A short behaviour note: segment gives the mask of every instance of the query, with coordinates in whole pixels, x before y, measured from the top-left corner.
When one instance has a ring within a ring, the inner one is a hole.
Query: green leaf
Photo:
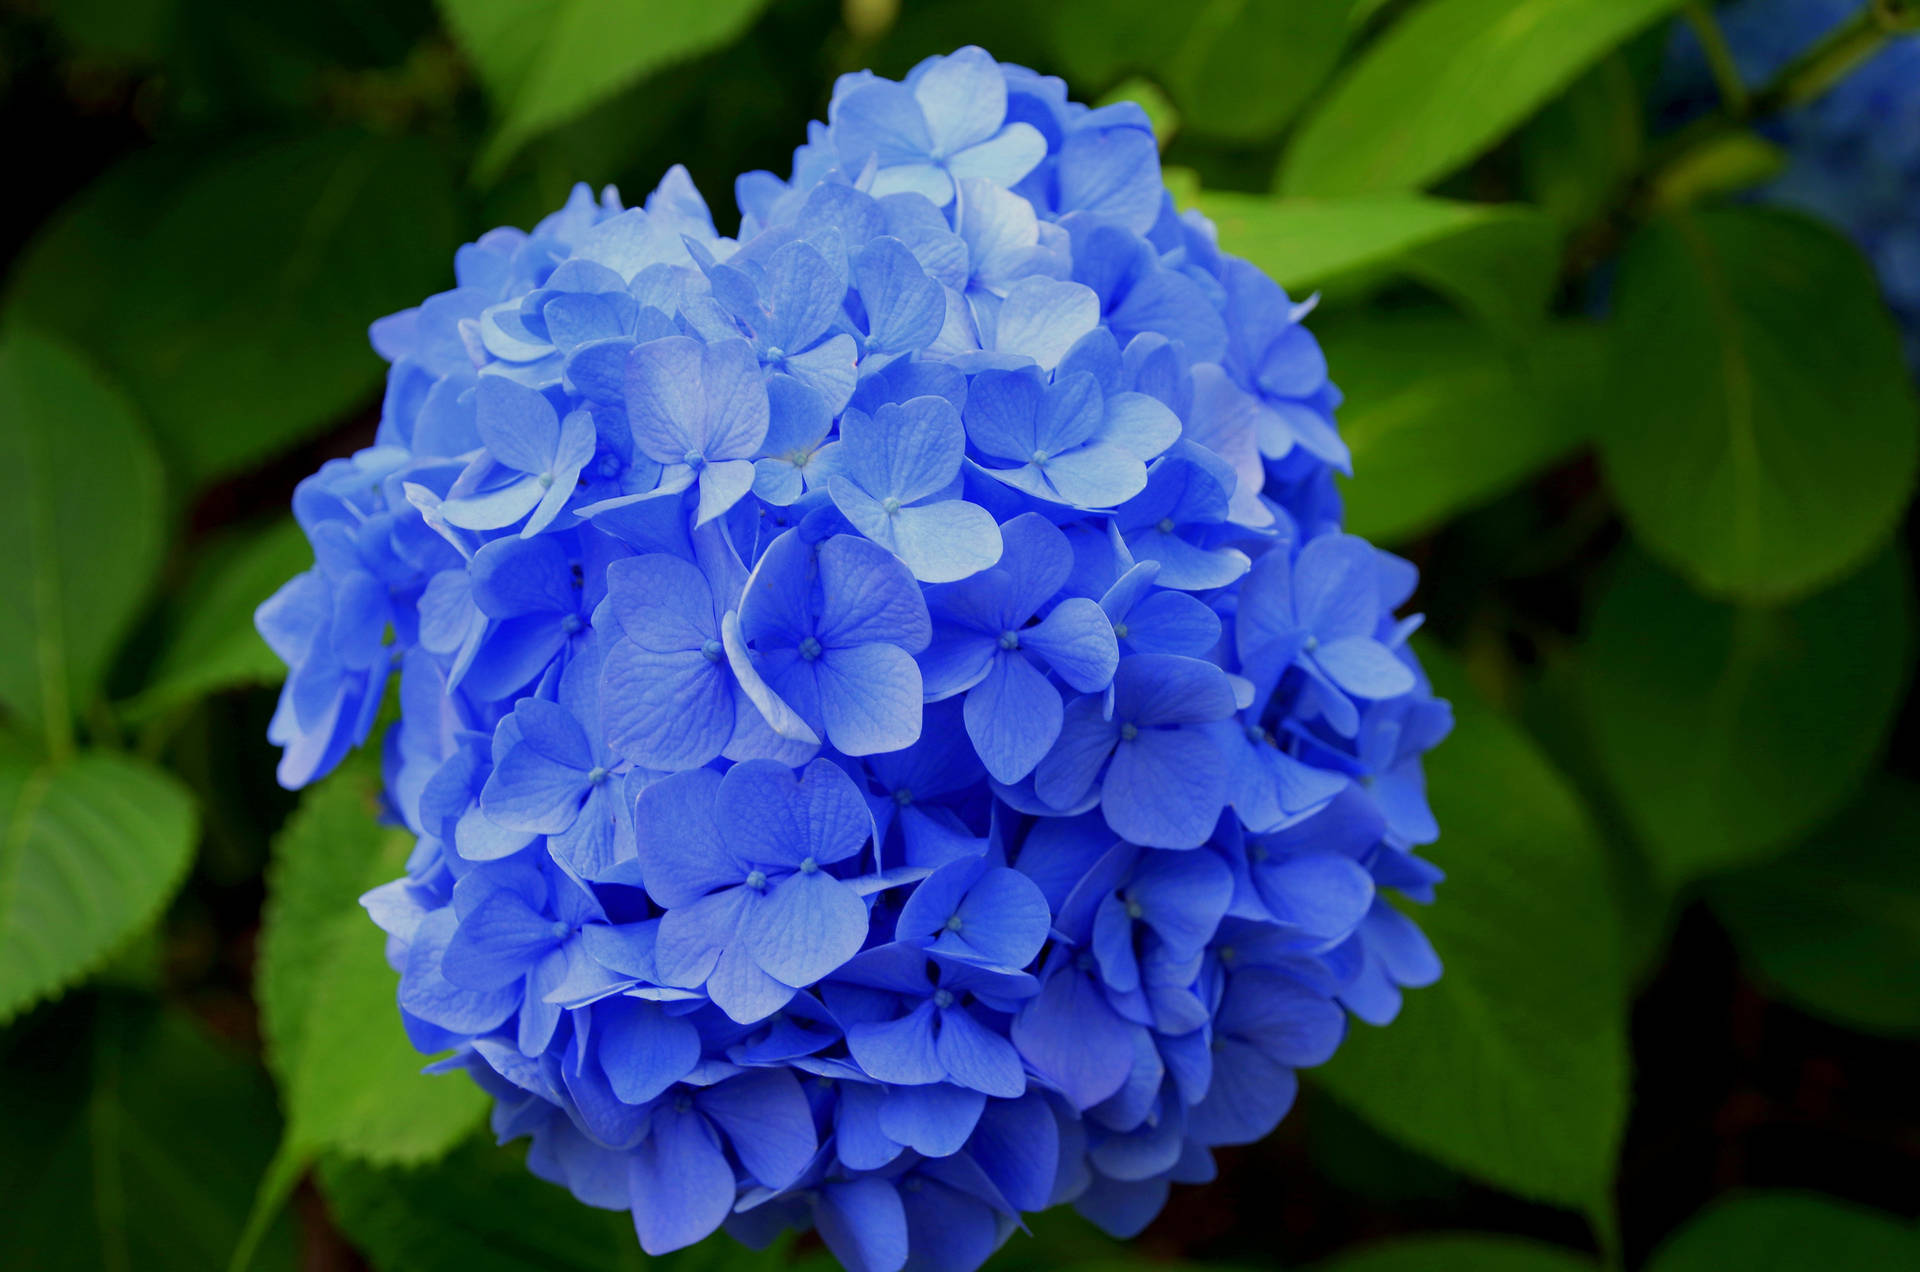
[[[276,684],[285,676],[285,666],[254,630],[253,611],[287,581],[312,565],[313,552],[300,526],[288,517],[266,528],[233,533],[199,552],[195,571],[180,592],[177,608],[180,618],[154,668],[148,685],[129,708],[130,715],[143,716],[184,704],[219,690],[248,685]]]
[[[1561,254],[1560,228],[1544,214],[1510,205],[1457,233],[1419,245],[1410,251],[1403,267],[1406,273],[1449,299],[1508,339],[1523,339],[1542,323],[1558,279]]]
[[[1870,790],[1861,802],[1783,859],[1738,872],[1715,882],[1708,896],[1747,962],[1772,991],[1812,1014],[1869,1032],[1920,1035],[1920,854],[1920,787],[1890,778]]]
[[[1078,83],[1096,88],[1112,85],[1130,73],[1148,76],[1169,92],[1191,132],[1232,141],[1256,141],[1273,136],[1296,114],[1336,64],[1351,29],[1347,4],[1332,0],[1279,5],[1258,0],[1211,0],[1195,5],[1169,5],[1151,0],[1068,0],[1051,6],[1053,46],[1063,72]]]
[[[1764,1192],[1723,1200],[1700,1215],[1658,1249],[1647,1265],[1647,1272],[1832,1272],[1842,1269],[1890,1269],[1920,1267],[1920,1234],[1898,1218],[1833,1198],[1793,1192]]]
[[[1616,46],[1675,7],[1680,0],[1429,0],[1390,28],[1348,69],[1302,123],[1284,161],[1280,188],[1293,194],[1346,195],[1416,189],[1442,177],[1492,145]]]
[[[357,902],[366,890],[401,874],[412,840],[405,831],[377,824],[376,771],[356,762],[310,791],[275,843],[257,975],[257,993],[270,1066],[279,1079],[287,1113],[289,1154],[297,1156],[333,1151],[385,1162],[425,1162],[445,1153],[473,1128],[488,1106],[484,1095],[464,1074],[424,1075],[422,1059],[407,1040],[395,1001],[397,977],[384,960],[385,939]]]
[[[1789,608],[1734,608],[1707,601],[1635,553],[1621,561],[1595,612],[1584,653],[1583,693],[1593,746],[1619,806],[1637,832],[1657,873],[1670,888],[1783,847],[1839,809],[1856,789],[1884,741],[1911,671],[1911,599],[1898,556],[1885,551],[1856,575]]]
[[[499,122],[478,163],[479,176],[491,180],[529,139],[580,114],[665,67],[727,44],[743,32],[768,0],[706,0],[691,4],[673,0],[558,0],[546,5],[528,5],[518,0],[439,0],[439,7],[462,50],[472,60],[495,105]]]
[[[1523,181],[1532,198],[1561,224],[1581,227],[1599,217],[1631,178],[1641,157],[1644,132],[1641,104],[1642,92],[1625,57],[1617,54],[1604,59],[1572,84],[1568,91],[1553,99],[1520,133],[1518,149]]]
[[[0,704],[25,725],[42,727],[57,758],[71,749],[71,718],[92,700],[120,637],[142,600],[164,539],[161,468],[132,405],[87,363],[63,346],[18,329],[0,342],[0,540],[9,545],[0,562]]]
[[[1317,1272],[1598,1272],[1599,1264],[1590,1257],[1516,1237],[1489,1234],[1449,1233],[1395,1239],[1345,1254],[1315,1266]]]
[[[1355,479],[1343,484],[1349,530],[1377,540],[1400,541],[1493,497],[1580,444],[1589,423],[1578,403],[1585,386],[1598,380],[1601,357],[1598,336],[1589,328],[1565,323],[1519,349],[1503,344],[1478,325],[1444,313],[1385,316],[1330,316],[1313,324],[1345,400],[1338,413],[1341,431],[1353,454]]]
[[[109,994],[62,1004],[14,1035],[0,1066],[0,1231],[4,1229],[7,1265],[25,1269],[101,1269],[107,1272],[200,1272],[220,1266],[241,1224],[255,1178],[271,1154],[276,1121],[269,1086],[258,1068],[207,1037],[196,1023],[181,1015],[156,1011],[128,997]],[[293,1226],[284,1222],[269,1233],[256,1266],[262,1272],[291,1272],[297,1265]]]
[[[585,1208],[562,1188],[533,1176],[525,1167],[523,1149],[474,1140],[437,1164],[412,1170],[384,1169],[333,1158],[323,1162],[319,1176],[334,1219],[380,1272],[514,1272],[537,1267],[544,1272],[613,1272],[617,1269],[657,1268],[664,1272],[771,1272],[777,1269],[826,1272],[839,1266],[822,1251],[796,1259],[789,1241],[778,1241],[766,1251],[753,1252],[718,1234],[694,1247],[655,1259],[642,1257],[629,1214]]]
[[[1389,268],[1419,248],[1506,217],[1525,218],[1525,211],[1412,195],[1366,196],[1340,199],[1282,198],[1206,190],[1198,193],[1194,205],[1217,224],[1222,248],[1254,263],[1290,291],[1303,292],[1346,275]]]
[[[1865,260],[1837,233],[1794,213],[1738,208],[1676,215],[1652,224],[1634,240],[1622,261],[1616,296],[1613,388],[1599,439],[1608,479],[1637,538],[1654,554],[1710,593],[1757,601],[1791,600],[1854,568],[1888,536],[1912,494],[1920,419],[1899,339]]]
[[[1422,650],[1439,689],[1454,700],[1457,728],[1426,760],[1430,797],[1443,834],[1429,854],[1448,873],[1435,904],[1416,912],[1446,968],[1436,986],[1408,991],[1401,1017],[1385,1029],[1356,1024],[1338,1055],[1312,1076],[1379,1129],[1441,1162],[1523,1197],[1583,1209],[1597,1204],[1610,1187],[1625,1117],[1627,1088],[1626,989],[1604,858],[1584,810],[1563,779],[1520,732],[1472,695],[1450,662]]]
[[[145,411],[176,474],[193,485],[238,471],[324,428],[376,395],[385,367],[366,342],[369,322],[453,285],[451,258],[463,221],[451,167],[439,149],[418,138],[332,132],[255,139],[214,150],[160,146],[120,163],[56,214],[16,265],[8,295],[9,311],[29,323],[66,335],[101,357]]]
[[[70,762],[33,767],[17,758],[0,758],[0,1023],[37,1000],[54,995],[94,969],[129,938],[153,921],[183,879],[197,840],[197,816],[191,796],[172,777],[130,758],[103,753],[84,753]]]

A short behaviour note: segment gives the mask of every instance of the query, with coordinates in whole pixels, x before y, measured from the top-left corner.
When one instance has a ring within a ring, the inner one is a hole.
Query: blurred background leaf
[[[1538,1243],[1499,1235],[1447,1234],[1401,1239],[1366,1247],[1318,1266],[1317,1272],[1597,1272],[1599,1265],[1591,1258]]]
[[[1620,806],[1634,825],[1659,876],[1671,887],[1784,847],[1846,803],[1878,755],[1912,669],[1912,604],[1903,561],[1885,551],[1860,573],[1795,605],[1770,609],[1721,605],[1697,596],[1676,578],[1636,554],[1626,554],[1601,596],[1584,652],[1583,690],[1597,754]]]
[[[91,705],[117,642],[141,604],[165,540],[160,467],[134,408],[92,366],[66,347],[15,328],[0,343],[0,531],[9,547],[0,559],[0,702],[22,728],[44,731],[56,759],[71,749],[71,717]]]
[[[1778,1192],[1735,1197],[1709,1209],[1660,1248],[1648,1266],[1649,1272],[1715,1272],[1736,1267],[1746,1272],[1825,1272],[1829,1269],[1888,1269],[1920,1265],[1920,1236],[1913,1227],[1876,1212],[1813,1195]]]
[[[1600,347],[1595,331],[1567,323],[1518,349],[1468,320],[1445,312],[1333,315],[1316,327],[1330,358],[1342,367],[1342,430],[1361,478],[1343,483],[1350,531],[1391,544],[1490,498],[1582,443],[1585,417],[1573,404],[1599,379]]]
[[[1832,231],[1798,214],[1742,208],[1674,215],[1643,229],[1621,263],[1613,370],[1600,438],[1607,472],[1628,521],[1647,548],[1709,592],[1762,602],[1791,600],[1859,565],[1889,534],[1911,495],[1920,441],[1920,413],[1896,332],[1859,252]]]
[[[425,140],[332,130],[285,136],[263,136],[221,147],[158,147],[122,162],[46,226],[13,269],[5,303],[9,317],[63,335],[99,355],[145,411],[176,477],[188,488],[232,473],[304,440],[377,392],[385,367],[366,345],[368,322],[453,284],[446,244],[457,241],[464,221],[448,156]],[[99,286],[75,287],[75,277],[97,277]]]
[[[1382,1132],[1515,1194],[1582,1211],[1599,1203],[1610,1188],[1627,1099],[1626,990],[1617,926],[1598,843],[1574,794],[1521,733],[1482,703],[1444,658],[1430,657],[1436,688],[1455,702],[1456,727],[1428,761],[1429,797],[1446,833],[1430,855],[1447,873],[1447,905],[1417,911],[1446,969],[1437,985],[1408,993],[1400,1017],[1384,1030],[1356,1022],[1338,1054],[1311,1077],[1368,1118]]]
[[[666,0],[555,0],[549,5],[533,6],[511,0],[439,0],[450,26],[481,74],[501,118],[478,163],[479,176],[496,176],[515,152],[532,137],[575,116],[666,65],[729,41],[765,6],[768,0],[706,0],[692,4]]]
[[[1289,194],[1347,195],[1419,188],[1451,171],[1506,134],[1627,36],[1678,6],[1679,0],[1428,0],[1374,43],[1335,83],[1300,128],[1281,172],[1280,187]]]
[[[65,1004],[26,1033],[13,1035],[0,1059],[0,1229],[5,1231],[7,1260],[21,1269],[99,1269],[109,1272],[197,1272],[222,1265],[238,1233],[256,1179],[272,1150],[275,1122],[271,1092],[263,1074],[235,1049],[207,1037],[197,1023],[139,1000],[111,993],[92,1001]],[[263,1272],[292,1272],[299,1264],[292,1225],[283,1223],[270,1230],[255,1266]]]
[[[285,582],[311,566],[314,554],[297,522],[284,518],[263,526],[238,528],[200,550],[191,575],[173,597],[176,621],[164,638],[161,652],[138,699],[125,709],[136,720],[159,711],[181,707],[213,691],[240,686],[277,684],[284,678],[285,666],[253,628],[253,612]]]
[[[1313,3],[1273,3],[1260,0],[1211,0],[1175,6],[1153,0],[1059,0],[1047,8],[1059,72],[1094,90],[1109,87],[1128,74],[1140,74],[1167,91],[1185,126],[1199,134],[1245,142],[1272,136],[1291,120],[1336,64],[1351,29],[1348,0],[1317,0]]]
[[[1920,852],[1920,787],[1891,777],[1870,788],[1856,804],[1784,858],[1726,875],[1709,890],[1715,911],[1766,984],[1804,1010],[1861,1030],[1911,1036],[1920,1035]]]

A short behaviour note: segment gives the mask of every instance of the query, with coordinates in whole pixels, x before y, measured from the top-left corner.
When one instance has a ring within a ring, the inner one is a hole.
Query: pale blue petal
[[[1211,739],[1199,731],[1148,729],[1133,741],[1121,741],[1115,749],[1102,789],[1102,809],[1108,825],[1125,840],[1146,846],[1177,849],[1197,847],[1208,839],[1225,801],[1226,784],[1218,753]]]
[[[717,1229],[731,1211],[737,1191],[733,1172],[704,1117],[664,1107],[655,1110],[646,1138],[628,1156],[629,1192],[635,1225],[642,1249],[655,1257],[694,1244]]]
[[[867,936],[868,918],[865,902],[843,882],[822,872],[801,870],[772,887],[761,902],[747,911],[738,935],[743,948],[771,977],[796,988],[810,985],[832,972],[860,949]]]
[[[1041,623],[1018,632],[1021,648],[1038,653],[1070,686],[1084,693],[1098,692],[1110,684],[1118,664],[1118,648],[1113,626],[1098,603],[1083,597],[1069,597],[1056,606]]]
[[[1060,736],[1063,711],[1059,692],[1026,658],[1016,653],[997,656],[984,679],[968,691],[964,706],[965,727],[981,761],[996,781],[1016,783],[1034,769]]]
[[[828,741],[845,755],[857,756],[897,750],[913,744],[920,737],[923,690],[920,670],[910,654],[895,645],[875,643],[827,649],[817,661],[821,711]]]

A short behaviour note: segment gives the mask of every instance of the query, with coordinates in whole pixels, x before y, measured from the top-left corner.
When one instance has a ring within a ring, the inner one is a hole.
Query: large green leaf
[[[1858,565],[1892,530],[1912,493],[1920,418],[1898,337],[1865,260],[1837,233],[1799,215],[1751,208],[1675,214],[1637,235],[1620,266],[1615,320],[1614,372],[1600,439],[1607,475],[1634,533],[1647,548],[1710,593],[1776,602],[1801,595]]]
[[[515,1272],[536,1267],[544,1272],[616,1272],[620,1269],[658,1268],[663,1272],[773,1272],[774,1268],[825,1272],[838,1266],[824,1251],[796,1260],[789,1241],[779,1241],[763,1253],[750,1251],[719,1234],[691,1248],[652,1260],[641,1255],[630,1215],[584,1207],[560,1187],[537,1178],[527,1171],[521,1146],[498,1147],[476,1140],[435,1165],[414,1169],[384,1169],[338,1159],[324,1161],[319,1175],[335,1220],[381,1272]]]
[[[1625,1117],[1627,1085],[1626,988],[1604,860],[1585,812],[1563,779],[1518,730],[1473,696],[1451,664],[1424,652],[1439,689],[1455,700],[1457,728],[1426,760],[1430,797],[1443,834],[1429,855],[1448,873],[1435,905],[1416,912],[1446,968],[1437,985],[1408,992],[1400,1018],[1384,1029],[1357,1024],[1336,1057],[1313,1076],[1377,1127],[1435,1159],[1521,1196],[1583,1209],[1598,1205],[1609,1189]]]
[[[384,368],[365,339],[368,322],[453,285],[451,259],[462,225],[452,168],[440,150],[418,138],[331,132],[255,139],[214,150],[158,146],[118,165],[55,214],[13,272],[7,307],[17,317],[69,336],[101,357],[143,407],[176,474],[194,483],[235,472],[322,429],[375,394]]]
[[[285,666],[259,636],[253,625],[254,610],[285,582],[311,565],[314,556],[302,529],[289,517],[264,528],[237,532],[209,546],[199,556],[194,573],[181,590],[176,608],[179,618],[145,687],[131,708],[137,715],[164,710],[228,687],[276,683],[284,676]]]
[[[1337,62],[1351,28],[1343,0],[1317,0],[1313,3],[1271,3],[1264,0],[1210,0],[1194,5],[1169,5],[1156,0],[1068,0],[1050,6],[1055,51],[1062,72],[1084,87],[1110,86],[1129,73],[1147,76],[1169,92],[1189,131],[1230,140],[1259,140],[1276,134],[1302,106]]]
[[[1396,1239],[1348,1253],[1316,1266],[1317,1272],[1598,1272],[1599,1265],[1593,1258],[1517,1237],[1487,1234],[1449,1233]]]
[[[1771,989],[1810,1013],[1867,1031],[1920,1035],[1920,852],[1920,787],[1888,778],[1845,814],[1786,857],[1718,879],[1709,894],[1716,914],[1731,932],[1744,957]]]
[[[355,762],[310,791],[275,843],[257,975],[257,993],[270,1064],[279,1080],[288,1119],[288,1158],[334,1151],[380,1161],[417,1162],[443,1155],[479,1122],[487,1103],[483,1093],[462,1074],[424,1076],[421,1059],[406,1038],[395,1001],[397,978],[384,959],[385,939],[357,902],[366,889],[401,874],[412,839],[405,831],[378,825],[372,766]]]
[[[269,1087],[258,1068],[207,1037],[195,1022],[115,994],[63,1004],[9,1037],[9,1051],[0,1061],[0,1224],[7,1266],[23,1269],[99,1269],[105,1272],[203,1272],[221,1265],[240,1227],[255,1179],[272,1150],[276,1122]],[[293,1225],[284,1223],[270,1231],[255,1267],[262,1272],[290,1272],[296,1265]]]
[[[1696,1218],[1661,1247],[1647,1265],[1647,1272],[1826,1272],[1876,1272],[1920,1266],[1920,1233],[1898,1218],[1833,1198],[1793,1192],[1762,1192],[1723,1200]]]
[[[1911,601],[1900,560],[1886,551],[1856,575],[1789,608],[1738,608],[1709,602],[1637,554],[1627,556],[1600,600],[1584,650],[1583,694],[1594,748],[1617,803],[1638,833],[1658,875],[1671,887],[1784,847],[1841,807],[1862,781],[1887,733],[1911,670]]]
[[[1492,145],[1614,47],[1679,4],[1680,0],[1427,0],[1375,41],[1303,121],[1282,168],[1282,189],[1296,194],[1341,195],[1416,189],[1444,175]]]
[[[71,718],[91,701],[121,634],[142,600],[164,539],[160,466],[133,407],[95,369],[66,347],[17,330],[0,343],[0,541],[8,545],[0,560],[0,705],[25,725],[43,727],[56,756],[70,748]]]
[[[1601,349],[1592,330],[1569,323],[1518,349],[1501,342],[1480,325],[1443,313],[1387,316],[1334,316],[1312,324],[1324,347],[1333,378],[1346,398],[1338,413],[1341,432],[1353,452],[1355,479],[1344,485],[1349,530],[1378,540],[1402,539],[1492,497],[1579,444],[1589,423],[1579,404],[1583,386],[1598,379]]]
[[[103,753],[84,753],[74,760],[35,767],[16,757],[0,758],[0,1022],[41,998],[54,995],[90,971],[157,916],[184,877],[197,840],[197,819],[192,797],[168,775],[129,758]]]
[[[461,49],[471,58],[496,107],[499,122],[479,162],[482,175],[493,176],[529,139],[580,114],[662,68],[726,44],[746,29],[768,0],[703,0],[699,4],[672,0],[560,0],[533,6],[518,0],[439,0],[439,6]]]

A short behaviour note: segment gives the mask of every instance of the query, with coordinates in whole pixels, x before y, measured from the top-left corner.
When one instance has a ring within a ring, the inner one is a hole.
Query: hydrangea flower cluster
[[[1902,326],[1909,363],[1920,373],[1920,214],[1920,55],[1920,35],[1897,37],[1823,96],[1765,125],[1765,129],[1788,153],[1787,168],[1758,193],[1761,199],[1818,216],[1850,236],[1873,262],[1886,298]],[[1868,0],[1740,0],[1720,7],[1718,17],[1742,80],[1750,86],[1766,82],[1795,58],[1864,7]],[[1683,102],[1697,106],[1713,91],[1701,48],[1690,29],[1682,29],[1670,59],[1668,80]]]
[[[383,752],[390,810],[419,837],[405,876],[364,898],[385,933],[411,1040],[492,1092],[499,1138],[531,1137],[530,1168],[594,1206],[630,1210],[648,1253],[684,1247],[723,1226],[753,1244],[811,1226],[849,1269],[974,1269],[1029,1213],[1069,1201],[1113,1234],[1138,1232],[1178,1182],[1209,1180],[1212,1148],[1260,1139],[1290,1107],[1297,1069],[1327,1060],[1353,1017],[1379,1025],[1441,971],[1429,944],[1386,894],[1429,902],[1440,873],[1414,853],[1436,837],[1419,760],[1451,724],[1407,646],[1413,567],[1340,530],[1338,397],[1300,305],[1169,201],[1144,113],[1069,103],[1063,85],[970,48],[922,63],[903,81],[844,76],[785,180],[761,171],[739,179],[740,232],[723,238],[680,168],[636,209],[583,189],[530,233],[496,229],[456,254],[458,286],[372,328],[392,367],[377,444],[304,481],[294,503],[317,563],[261,607],[258,626],[292,668],[271,728],[290,787],[316,779],[367,736],[392,674],[402,709]]]

